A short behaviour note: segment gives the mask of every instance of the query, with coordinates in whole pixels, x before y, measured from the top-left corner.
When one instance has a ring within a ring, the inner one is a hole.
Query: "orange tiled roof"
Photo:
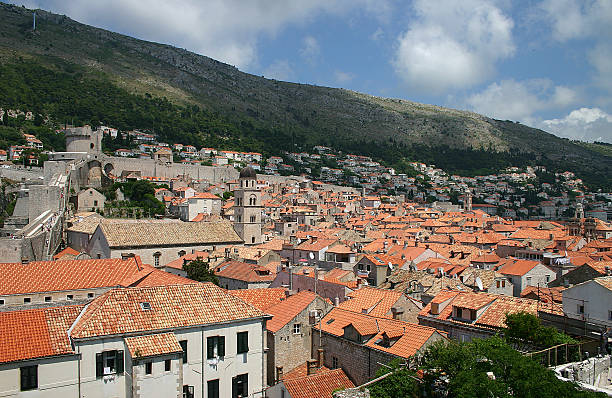
[[[310,304],[315,300],[316,294],[309,291],[301,291],[274,305],[267,308],[266,312],[273,316],[273,318],[267,322],[267,328],[270,332],[275,333],[283,327],[294,318]]]
[[[337,369],[316,373],[312,375],[283,381],[284,384],[291,398],[327,398],[331,397],[333,392],[337,390],[356,387],[348,378],[342,369]]]
[[[80,313],[84,306],[78,305],[19,311],[0,312],[0,359],[0,363],[67,354],[71,354],[72,350],[67,331]]]
[[[434,328],[397,320],[376,317],[345,310],[340,308],[333,308],[322,320],[320,323],[322,331],[337,336],[343,336],[345,327],[352,324],[356,329],[358,328],[370,333],[377,333],[364,344],[371,348],[386,352],[393,355],[405,358],[409,358],[422,348],[425,344],[435,333],[439,333],[443,336],[446,336]],[[386,347],[376,344],[386,330],[391,334],[398,329],[402,329],[403,335],[392,346]],[[313,327],[318,330],[320,325],[318,324]]]
[[[256,288],[254,289],[244,289],[228,290],[229,293],[241,299],[247,303],[265,312],[270,307],[286,299],[286,288]]]
[[[123,338],[130,353],[133,358],[141,358],[166,354],[182,352],[182,349],[174,333],[164,333],[160,334],[156,334]]]
[[[538,261],[526,260],[517,260],[513,262],[508,263],[499,269],[498,271],[503,274],[508,275],[518,275],[516,276],[524,275],[540,263]]]
[[[371,287],[363,287],[348,294],[349,299],[341,303],[338,308],[355,312],[362,313],[366,310],[368,315],[387,318],[391,317],[391,309],[402,296],[401,292]]]
[[[121,288],[111,290],[95,299],[87,306],[79,320],[74,324],[71,335],[74,338],[82,338],[138,332],[163,330],[224,322],[242,319],[262,318],[266,315],[261,311],[228,293],[223,289],[210,283],[198,283],[194,284],[162,286],[146,288]],[[149,303],[151,309],[143,309],[140,303]]]
[[[227,261],[215,268],[215,276],[222,277],[249,282],[272,282],[275,278],[276,274],[268,269],[255,264],[246,263],[232,260],[231,261]]]
[[[10,275],[11,277],[0,278],[0,295],[6,295],[52,291],[59,291],[105,287],[113,287],[122,285],[125,280],[140,272],[143,268],[139,258],[130,258],[125,260],[115,259],[68,260],[48,261],[37,261],[26,264],[18,263],[0,263],[0,275]]]
[[[53,260],[57,260],[61,259],[65,257],[67,259],[73,259],[81,253],[79,252],[74,249],[70,247],[66,247],[66,248],[55,255],[53,256]]]

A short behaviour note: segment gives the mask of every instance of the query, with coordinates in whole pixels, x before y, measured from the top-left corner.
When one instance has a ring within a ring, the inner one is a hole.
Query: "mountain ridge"
[[[179,104],[196,105],[231,120],[238,126],[249,124],[255,129],[281,130],[295,142],[309,146],[318,144],[350,149],[358,143],[365,148],[370,144],[399,150],[399,156],[412,156],[423,147],[435,149],[441,146],[462,151],[480,150],[514,155],[524,154],[537,160],[545,159],[560,167],[574,164],[578,167],[602,167],[597,173],[605,175],[612,167],[612,158],[589,148],[540,130],[509,121],[499,121],[475,113],[405,100],[383,98],[344,89],[278,81],[243,72],[230,65],[169,45],[150,42],[82,24],[67,17],[37,9],[37,31],[31,29],[32,11],[21,7],[0,3],[0,18],[5,21],[0,28],[0,62],[8,62],[19,57],[31,57],[47,65],[69,62],[88,68],[93,75],[101,73],[110,77],[114,83],[134,93],[164,97]]]

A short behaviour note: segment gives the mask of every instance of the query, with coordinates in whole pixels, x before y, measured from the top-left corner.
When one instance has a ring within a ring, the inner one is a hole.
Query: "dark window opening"
[[[171,361],[170,359],[166,359],[165,362],[165,371],[171,371]]]
[[[207,359],[212,359],[218,357],[225,357],[225,336],[213,336],[207,338]]]
[[[149,375],[152,374],[152,362],[146,362],[145,365],[145,374]]]
[[[232,398],[244,397],[248,397],[248,373],[246,374],[242,374],[237,376],[232,379]]]
[[[37,365],[30,366],[20,367],[21,391],[33,390],[38,388],[38,378]]]
[[[183,364],[187,364],[188,358],[187,340],[181,340],[183,341],[179,341],[179,343],[182,349],[183,353],[182,360],[183,358]]]
[[[237,352],[238,354],[245,353],[249,351],[248,342],[248,332],[238,332],[237,335]]]
[[[105,351],[101,353],[96,353],[96,378],[100,378],[106,375],[117,374],[122,374],[124,370],[124,354],[122,350],[114,350],[110,351]]]
[[[216,380],[210,380],[207,382],[208,392],[207,397],[210,398],[219,398],[219,379],[214,379]]]

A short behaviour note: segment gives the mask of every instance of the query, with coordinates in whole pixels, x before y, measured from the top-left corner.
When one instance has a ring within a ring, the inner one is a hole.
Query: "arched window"
[[[252,237],[252,243],[255,243],[255,237]]]
[[[186,251],[184,250],[182,250],[178,252],[178,256],[181,257],[185,255],[186,253]]]
[[[154,258],[154,265],[155,267],[159,267],[160,263],[161,252],[157,252],[153,254]]]

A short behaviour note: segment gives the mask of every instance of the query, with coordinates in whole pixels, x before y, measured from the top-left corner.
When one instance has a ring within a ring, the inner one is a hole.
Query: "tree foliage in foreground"
[[[400,372],[372,385],[371,390],[373,398],[414,396],[471,398],[492,397],[554,398],[575,397],[579,398],[596,397],[605,397],[605,394],[595,393],[580,390],[574,383],[560,381],[551,370],[524,356],[499,337],[492,337],[484,340],[477,339],[469,343],[451,342],[438,342],[429,347],[422,360],[421,368],[424,372],[422,384]],[[488,372],[495,376],[489,378]]]

